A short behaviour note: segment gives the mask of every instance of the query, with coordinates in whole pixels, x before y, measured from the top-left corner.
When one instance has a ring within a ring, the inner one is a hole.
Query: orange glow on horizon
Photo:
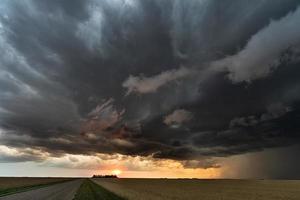
[[[176,170],[170,169],[168,170],[164,170],[144,171],[123,171],[122,174],[121,178],[172,178],[194,178],[211,179],[220,178],[221,174],[220,170],[218,169],[182,169]]]
[[[115,175],[119,176],[122,172],[122,171],[118,169],[114,169],[113,171],[112,169],[112,174]]]
[[[221,174],[221,173],[220,169],[183,169],[185,168],[175,169],[170,168],[166,165],[164,169],[160,169],[148,170],[147,169],[139,171],[127,170],[114,169],[112,170],[101,170],[101,174],[111,174],[116,175],[121,178],[198,178],[211,179],[220,178]],[[95,173],[94,174],[100,173],[99,172],[99,171]]]

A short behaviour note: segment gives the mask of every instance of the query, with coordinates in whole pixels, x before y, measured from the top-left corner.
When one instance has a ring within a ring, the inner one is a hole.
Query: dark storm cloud
[[[1,144],[20,148],[29,147],[40,149],[57,156],[67,153],[81,154],[104,153],[119,153],[129,155],[152,155],[157,158],[169,158],[179,160],[207,160],[202,162],[191,161],[185,163],[186,167],[219,167],[211,158],[228,156],[299,143],[299,103],[300,97],[299,66],[299,29],[297,25],[300,20],[297,0],[238,1],[196,0],[187,1],[173,0],[162,1],[144,0],[36,1],[32,0],[18,1],[4,0],[0,6],[0,92],[0,108]]]

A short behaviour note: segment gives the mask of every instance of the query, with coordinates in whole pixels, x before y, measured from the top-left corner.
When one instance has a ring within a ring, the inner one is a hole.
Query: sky
[[[0,176],[90,176],[94,174],[104,174],[117,173],[120,177],[173,178],[243,178],[300,179],[300,78],[300,2],[296,0],[187,0],[50,0],[1,0],[0,5]]]

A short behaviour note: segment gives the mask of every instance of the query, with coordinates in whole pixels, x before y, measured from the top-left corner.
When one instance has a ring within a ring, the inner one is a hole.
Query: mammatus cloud
[[[151,93],[155,92],[161,87],[162,87],[167,84],[174,81],[179,80],[189,75],[191,75],[192,72],[193,71],[184,67],[180,67],[182,68],[165,71],[157,75],[150,77],[145,77],[142,75],[138,76],[134,76],[130,75],[123,83],[122,86],[127,89],[126,95],[128,95],[132,93],[141,93],[139,94]]]
[[[235,82],[240,82],[244,81],[249,82],[256,79],[262,78],[270,74],[280,63],[280,57],[282,53],[290,47],[299,45],[300,37],[300,29],[299,25],[300,13],[300,8],[297,8],[297,10],[290,13],[279,20],[272,20],[270,24],[251,37],[249,41],[243,50],[239,51],[236,55],[230,56],[218,61],[214,62],[212,66],[220,69],[224,69],[228,70],[230,79]]]
[[[177,109],[179,110],[175,110],[170,114],[165,117],[163,122],[167,125],[169,126],[174,125],[181,125],[183,123],[187,122],[192,119],[192,113],[183,109]]]

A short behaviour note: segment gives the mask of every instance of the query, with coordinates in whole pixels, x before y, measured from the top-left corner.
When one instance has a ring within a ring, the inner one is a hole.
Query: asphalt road
[[[82,180],[73,180],[75,181],[70,181],[62,183],[60,183],[45,187],[28,191],[1,197],[0,200],[71,200],[73,199],[76,192],[82,182]]]

